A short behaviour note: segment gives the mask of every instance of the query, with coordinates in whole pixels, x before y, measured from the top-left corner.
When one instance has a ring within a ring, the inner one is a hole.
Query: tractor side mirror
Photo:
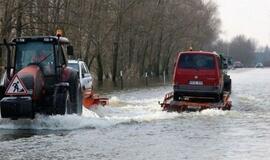
[[[75,55],[74,54],[74,51],[73,46],[69,45],[68,47],[67,45],[67,54],[71,56]]]

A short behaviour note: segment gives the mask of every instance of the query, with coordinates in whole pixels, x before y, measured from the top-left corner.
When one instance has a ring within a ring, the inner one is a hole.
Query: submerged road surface
[[[120,92],[116,92],[108,94],[110,98],[110,106],[106,107],[98,107],[92,111],[84,110],[82,117],[74,115],[45,117],[40,115],[34,120],[23,120],[13,121],[0,118],[0,159],[84,159],[102,159],[107,160],[112,159],[135,160],[169,160],[190,159],[199,160],[203,159],[210,160],[247,160],[270,159],[270,69],[244,69],[234,70],[230,72],[233,82],[233,91],[232,95],[233,107],[231,111],[208,110],[198,113],[169,113],[163,112],[157,102],[162,101],[164,94],[172,90],[171,86],[124,91]]]

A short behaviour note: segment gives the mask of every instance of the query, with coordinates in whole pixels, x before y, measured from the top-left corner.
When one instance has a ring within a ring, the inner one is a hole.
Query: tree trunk
[[[102,59],[100,51],[100,46],[98,46],[97,53],[98,51],[96,59],[97,61],[97,71],[98,73],[97,72],[98,78],[98,84],[101,85],[103,84],[103,70]]]
[[[163,33],[163,29],[161,29],[159,40],[158,44],[158,48],[157,53],[155,65],[155,74],[158,78],[160,74],[160,60],[162,47]]]
[[[19,0],[18,3],[17,17],[16,22],[17,22],[16,25],[16,31],[17,37],[21,37],[22,33],[22,15],[23,11],[22,8],[23,10],[22,6],[22,2],[24,1]]]
[[[143,54],[141,62],[140,71],[140,75],[143,75],[145,71],[145,61],[147,53],[147,51],[149,44],[148,46],[148,41],[147,41],[144,47]]]
[[[134,41],[130,35],[129,43],[129,47],[128,62],[128,66],[130,69],[132,62],[132,60],[134,52]]]
[[[112,71],[112,80],[115,85],[116,82],[116,77],[117,71],[117,67],[118,53],[119,44],[116,42],[114,44],[113,59],[113,64],[112,68],[113,66]]]
[[[11,33],[12,27],[12,17],[11,8],[10,6],[14,5],[13,1],[6,0],[4,3],[4,12],[3,10],[4,16],[1,18],[3,18],[1,28],[1,38],[4,38],[9,39]]]

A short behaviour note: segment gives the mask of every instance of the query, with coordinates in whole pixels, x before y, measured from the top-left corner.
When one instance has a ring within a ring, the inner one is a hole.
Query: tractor
[[[58,114],[62,115],[67,114],[82,114],[82,95],[78,71],[67,66],[67,57],[74,54],[73,47],[68,39],[64,37],[62,37],[61,32],[57,32],[56,36],[33,36],[16,38],[8,43],[5,39],[1,46],[5,46],[7,52],[5,71],[2,78],[2,82],[0,86],[0,98],[1,118],[9,118],[14,120],[24,118],[34,119],[36,114],[54,115]]]

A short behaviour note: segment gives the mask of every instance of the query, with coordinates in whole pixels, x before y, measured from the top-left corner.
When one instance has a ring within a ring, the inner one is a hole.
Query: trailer
[[[226,110],[230,110],[232,106],[232,102],[230,99],[230,92],[224,92],[223,99],[219,102],[213,102],[205,100],[196,100],[192,101],[191,99],[187,99],[178,101],[173,100],[174,94],[173,92],[169,92],[171,93],[167,93],[164,98],[163,103],[160,103],[160,104],[163,109],[163,111],[167,111],[171,112],[175,111],[177,112],[201,111],[207,109],[215,109]]]
[[[109,99],[104,97],[100,97],[99,95],[94,93],[91,91],[85,91],[83,95],[83,102],[82,102],[84,107],[88,109],[92,108],[92,107],[100,105],[104,106],[109,104]]]

